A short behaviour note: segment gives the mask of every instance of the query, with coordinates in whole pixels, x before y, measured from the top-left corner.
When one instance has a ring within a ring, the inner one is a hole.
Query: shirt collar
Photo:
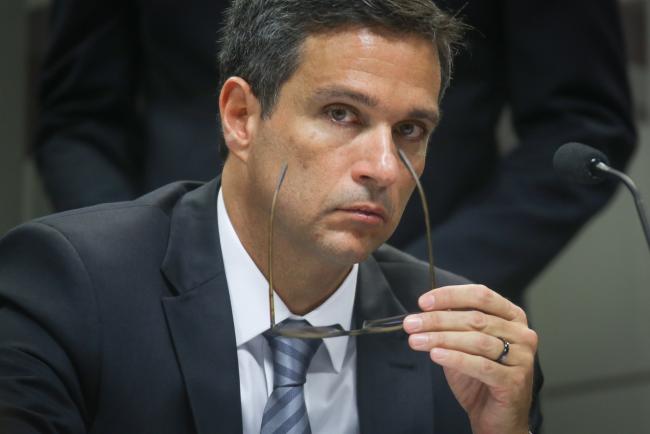
[[[222,193],[220,188],[217,203],[218,228],[233,317],[236,341],[238,348],[269,329],[269,319],[268,282],[245,249],[238,237],[228,215]],[[358,264],[355,264],[346,278],[336,291],[325,302],[302,317],[291,313],[279,296],[274,297],[276,324],[288,318],[305,319],[315,326],[339,324],[346,330],[351,326],[358,271]],[[324,339],[324,343],[336,373],[340,372],[346,353],[349,336]]]

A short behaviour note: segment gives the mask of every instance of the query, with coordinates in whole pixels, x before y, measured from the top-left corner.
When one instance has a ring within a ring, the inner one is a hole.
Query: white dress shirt
[[[243,247],[232,225],[220,190],[218,196],[218,227],[233,317],[237,348],[243,428],[245,434],[259,433],[265,404],[273,389],[273,372],[272,353],[262,333],[269,328],[268,282]],[[307,410],[313,434],[327,433],[350,434],[359,432],[356,392],[356,341],[348,337],[326,338],[314,356],[308,370],[304,389]],[[334,294],[318,307],[304,316],[298,316],[291,313],[279,297],[275,297],[275,315],[277,324],[288,318],[305,319],[315,326],[338,324],[347,329],[351,326],[358,271],[358,265],[354,265],[350,273]]]

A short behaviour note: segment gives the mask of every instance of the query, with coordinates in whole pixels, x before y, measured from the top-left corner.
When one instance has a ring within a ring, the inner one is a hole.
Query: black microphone
[[[609,166],[609,161],[605,154],[598,150],[580,143],[573,142],[562,145],[556,152],[553,159],[553,164],[556,171],[568,180],[581,184],[597,184],[604,180],[604,174],[598,171],[595,166],[599,163],[603,163]]]
[[[583,144],[575,142],[563,144],[556,152],[553,159],[554,167],[558,173],[571,181],[583,184],[596,184],[603,181],[607,176],[615,178],[623,183],[632,194],[645,236],[648,247],[650,250],[650,229],[642,198],[640,193],[632,179],[624,173],[617,170],[609,166],[609,161],[604,153],[598,150]]]

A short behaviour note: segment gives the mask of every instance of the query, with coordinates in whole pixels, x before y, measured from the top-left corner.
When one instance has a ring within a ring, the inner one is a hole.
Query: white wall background
[[[650,433],[650,256],[631,198],[626,190],[621,189],[612,204],[586,227],[582,233],[555,261],[529,290],[528,300],[532,317],[540,336],[540,355],[546,378],[543,404],[546,418],[546,433],[621,433],[625,434]],[[629,172],[647,197],[650,191],[650,129],[646,123],[642,129],[640,150]]]

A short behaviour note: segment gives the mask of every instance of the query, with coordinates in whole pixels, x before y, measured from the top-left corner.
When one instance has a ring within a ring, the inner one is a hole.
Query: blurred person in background
[[[623,168],[632,155],[636,138],[633,122],[618,4],[615,0],[532,1],[478,0],[439,0],[438,5],[462,17],[474,30],[468,33],[467,46],[457,58],[454,80],[441,106],[443,117],[431,140],[422,181],[429,198],[437,264],[474,280],[487,283],[520,305],[525,287],[614,193],[614,184],[593,188],[567,185],[555,175],[551,164],[553,152],[566,141],[580,141],[605,151],[615,167]],[[194,0],[187,2],[53,0],[50,51],[44,64],[41,88],[42,112],[36,145],[37,159],[44,185],[57,211],[105,202],[128,200],[176,179],[209,180],[216,175],[220,166],[216,92],[218,81],[215,39],[227,1]],[[390,243],[425,260],[426,254],[420,205],[412,199]],[[504,152],[497,139],[497,127],[505,109],[509,110],[518,143]]]

